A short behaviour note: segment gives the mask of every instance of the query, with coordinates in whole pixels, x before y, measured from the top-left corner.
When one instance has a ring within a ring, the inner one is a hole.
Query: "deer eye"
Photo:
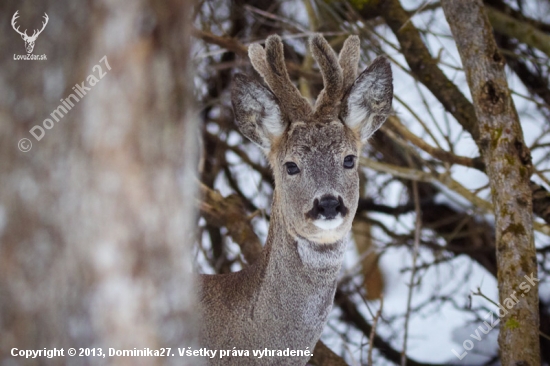
[[[354,167],[355,163],[355,158],[357,158],[353,155],[349,155],[345,157],[344,160],[343,164],[344,168],[348,169],[352,169]]]
[[[286,168],[289,175],[294,175],[299,173],[300,171],[300,170],[296,164],[292,162],[289,162],[285,163]]]

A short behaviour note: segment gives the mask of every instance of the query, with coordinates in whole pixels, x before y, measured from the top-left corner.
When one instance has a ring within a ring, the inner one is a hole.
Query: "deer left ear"
[[[236,122],[243,135],[258,145],[266,151],[268,151],[273,141],[282,135],[286,126],[283,120],[281,111],[277,100],[273,93],[266,88],[257,81],[250,79],[242,74],[235,75],[232,90],[232,103]]]
[[[362,72],[352,85],[343,98],[340,116],[343,122],[350,128],[358,133],[363,143],[383,124],[390,113],[393,95],[392,73],[390,64],[384,56],[378,56],[366,70]]]

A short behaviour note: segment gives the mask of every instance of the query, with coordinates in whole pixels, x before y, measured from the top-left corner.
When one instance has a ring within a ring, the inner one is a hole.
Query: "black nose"
[[[334,219],[339,211],[340,204],[339,200],[332,196],[326,196],[322,197],[320,201],[315,200],[316,204],[318,201],[318,205],[317,209],[319,214],[324,216],[327,219]]]
[[[339,212],[343,216],[347,215],[348,210],[345,206],[341,197],[339,195],[338,200],[335,196],[327,195],[320,199],[315,199],[314,202],[313,207],[307,214],[309,217],[315,220],[322,218],[327,219],[334,219]]]

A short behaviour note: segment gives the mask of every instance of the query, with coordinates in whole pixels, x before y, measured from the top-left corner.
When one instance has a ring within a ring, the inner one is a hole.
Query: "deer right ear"
[[[235,116],[236,122],[242,134],[265,150],[269,150],[272,142],[284,133],[285,127],[277,99],[270,90],[265,87],[256,80],[252,80],[242,74],[235,75],[232,90],[232,103]]]
[[[391,110],[391,106],[393,97],[393,91],[391,67],[387,59],[382,56],[378,56],[373,62],[354,82],[342,100],[341,114],[341,118],[347,126],[358,133],[363,143],[384,123]]]

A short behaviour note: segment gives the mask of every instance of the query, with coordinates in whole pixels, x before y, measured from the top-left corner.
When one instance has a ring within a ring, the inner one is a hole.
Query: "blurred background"
[[[498,301],[494,218],[489,180],[470,126],[476,115],[456,45],[438,0],[269,1],[263,0],[144,1],[100,0],[88,1],[5,1],[0,3],[0,327],[0,365],[77,364],[103,364],[107,361],[92,357],[27,360],[10,356],[11,348],[108,347],[122,348],[197,347],[192,273],[224,273],[236,271],[253,262],[267,236],[274,181],[260,149],[243,137],[235,126],[230,99],[231,79],[238,72],[256,75],[247,57],[247,46],[276,33],[283,38],[288,71],[303,95],[313,101],[324,85],[306,44],[311,33],[321,32],[338,53],[350,33],[361,37],[361,71],[378,55],[385,54],[391,60],[394,80],[393,114],[373,137],[361,156],[361,196],[337,290],[334,308],[321,339],[331,360],[313,359],[315,365],[500,365],[497,329],[476,333]],[[499,49],[506,60],[507,79],[533,161],[531,183],[540,298],[540,331],[550,335],[550,131],[550,87],[549,82],[550,4],[548,0],[488,0],[484,2]],[[50,20],[36,39],[32,55],[46,55],[46,60],[22,60],[16,55],[29,55],[19,31],[42,28],[45,12]],[[110,358],[108,364],[198,364],[199,360],[174,359]],[[542,364],[550,364],[550,341],[543,334],[540,339]],[[28,131],[39,125],[45,134],[39,139]],[[11,24],[16,10],[19,14],[15,27]],[[68,99],[75,105],[69,109],[63,101]]]

